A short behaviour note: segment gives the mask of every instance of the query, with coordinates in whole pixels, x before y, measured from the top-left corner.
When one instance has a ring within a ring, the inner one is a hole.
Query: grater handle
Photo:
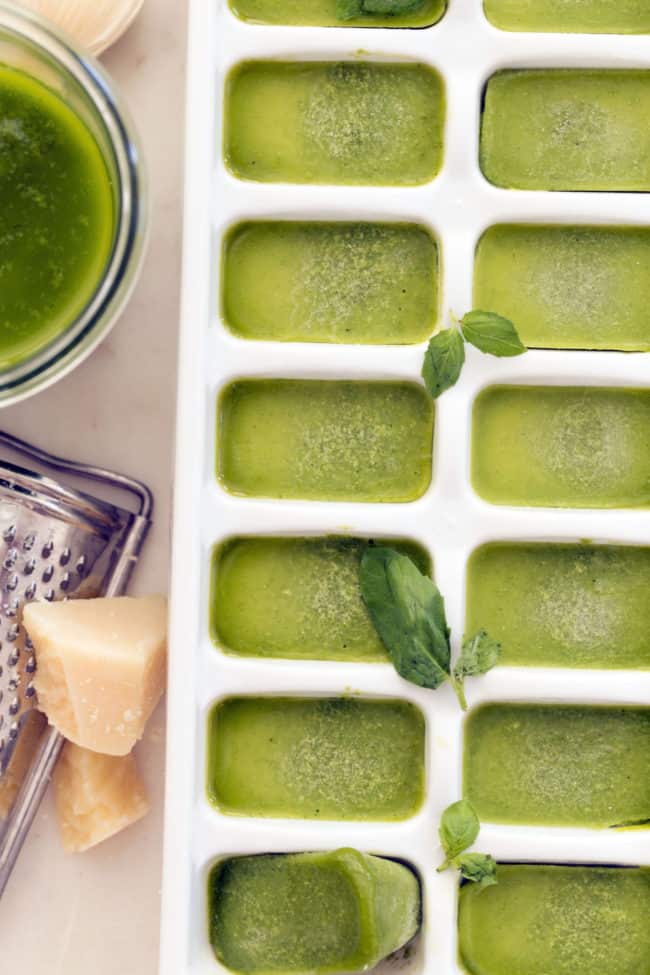
[[[14,803],[4,831],[0,837],[0,899],[3,894],[14,866],[46,791],[65,740],[55,728],[48,725]],[[120,554],[103,593],[106,597],[118,596],[124,592],[151,524],[148,517],[142,515],[134,517]]]

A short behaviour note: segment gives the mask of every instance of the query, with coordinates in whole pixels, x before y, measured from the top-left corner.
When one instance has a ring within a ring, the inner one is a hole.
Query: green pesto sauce
[[[225,700],[212,709],[208,734],[208,793],[213,802],[226,813],[247,816],[341,820],[397,821],[413,816],[423,801],[425,728],[423,716],[417,707],[405,701],[334,698],[239,697]]]
[[[564,191],[650,191],[650,70],[585,69],[500,70],[489,79],[486,90],[480,140],[480,163],[483,173],[490,182],[503,188]]]
[[[239,224],[229,233],[224,246],[222,308],[225,323],[238,336],[257,340],[376,344],[410,344],[422,341],[432,333],[438,314],[438,244],[427,230],[414,224],[270,221]]]
[[[225,489],[236,495],[310,500],[390,502],[415,500],[425,492],[431,479],[434,406],[423,386],[411,382],[290,380],[237,380],[225,389],[218,403],[217,444],[217,475]]]
[[[399,15],[366,15],[348,20],[340,20],[336,14],[336,0],[230,0],[230,5],[234,13],[243,20],[255,23],[304,26],[375,27],[428,27],[439,21],[445,12],[446,4],[445,0],[423,0],[411,10]]]
[[[501,664],[506,665],[650,670],[650,548],[637,546],[497,542],[484,545],[472,554],[468,565],[466,632],[472,633],[483,627],[502,644]]]
[[[0,368],[6,368],[36,353],[69,326],[94,294],[110,254],[114,229],[114,200],[110,177],[93,136],[73,111],[52,91],[18,70],[0,65]]]
[[[643,868],[498,864],[498,885],[482,891],[475,883],[461,887],[459,906],[459,955],[464,969],[472,975],[646,975],[650,970],[650,870]]]
[[[417,931],[420,912],[419,881],[407,866],[348,849],[330,852],[234,857],[221,861],[212,869],[208,881],[209,936],[217,958],[231,971],[256,975],[279,973],[283,975],[330,975],[366,971],[407,942]]]
[[[213,557],[210,628],[213,640],[225,651],[236,655],[294,659],[346,660],[363,662],[388,661],[386,651],[371,622],[359,588],[359,562],[369,541],[347,537],[323,537],[301,538],[257,537],[232,539],[216,550]],[[431,574],[431,563],[427,553],[418,544],[391,539],[388,544],[412,558],[422,571]]]
[[[533,506],[598,508],[632,508],[650,506],[650,390],[628,388],[497,385],[484,389],[475,400],[473,412],[472,449],[472,482],[479,496],[494,504]]]
[[[481,821],[510,824],[557,825],[599,828],[650,821],[650,708],[551,704],[497,703],[482,706],[470,713],[465,726],[464,764],[464,796],[472,802]]]
[[[234,68],[226,81],[224,139],[225,162],[235,176],[253,181],[353,185],[418,185],[432,180],[441,167],[445,107],[444,84],[439,74],[425,65],[414,63],[284,61],[247,61]]]

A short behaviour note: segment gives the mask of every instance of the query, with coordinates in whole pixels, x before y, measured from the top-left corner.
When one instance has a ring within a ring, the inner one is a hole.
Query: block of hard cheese
[[[133,755],[109,756],[90,751],[68,742],[64,747],[53,776],[56,804],[63,845],[66,852],[80,852],[94,846],[142,818],[150,808]]]
[[[137,598],[127,597],[31,603],[24,608],[23,621],[34,647],[37,667],[35,682],[39,705],[53,725],[68,739],[83,747],[108,755],[126,755],[143,733],[145,724],[164,690],[166,653],[166,601],[161,597],[150,596]]]

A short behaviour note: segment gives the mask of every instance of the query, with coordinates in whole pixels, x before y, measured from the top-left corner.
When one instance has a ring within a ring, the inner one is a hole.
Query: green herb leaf
[[[424,0],[363,0],[363,12],[370,15],[378,15],[397,16],[417,9],[423,5]]]
[[[457,867],[461,873],[462,877],[467,880],[478,884],[482,888],[497,884],[497,866],[496,862],[490,854],[474,853],[461,855],[455,860],[453,865]]]
[[[501,644],[490,637],[486,630],[481,629],[472,637],[464,641],[460,654],[453,672],[454,686],[463,710],[467,709],[463,686],[465,677],[478,675],[486,673],[498,663],[501,651]]]
[[[422,574],[409,558],[388,547],[376,547],[366,549],[361,559],[359,580],[362,596],[372,621],[398,673],[405,679],[419,686],[435,689],[450,677],[450,651],[449,634],[442,597],[432,580]]]
[[[526,352],[526,347],[522,342],[513,323],[509,320],[495,313],[475,310],[466,314],[460,321],[463,334],[466,340],[483,352],[489,354],[500,357],[516,356]]]
[[[336,18],[343,21],[350,20],[360,17],[363,12],[363,7],[362,0],[336,0]]]
[[[422,376],[429,391],[433,398],[437,398],[446,390],[453,386],[458,381],[465,359],[464,339],[456,327],[441,331],[433,336],[429,343],[425,356],[422,371]]]
[[[471,803],[464,799],[458,801],[447,807],[442,816],[439,829],[439,837],[446,858],[443,864],[438,868],[438,872],[442,872],[450,866],[460,854],[475,842],[480,830],[480,821]]]

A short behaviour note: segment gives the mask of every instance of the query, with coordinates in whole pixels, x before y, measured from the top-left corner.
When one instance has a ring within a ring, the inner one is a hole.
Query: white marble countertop
[[[127,35],[102,60],[119,84],[135,118],[143,140],[150,173],[153,218],[151,239],[143,275],[128,309],[105,342],[88,361],[58,385],[0,414],[0,425],[8,431],[61,454],[124,471],[145,481],[155,491],[156,521],[131,590],[138,592],[167,592],[169,562],[169,531],[174,421],[179,278],[186,0],[146,0],[144,10]],[[35,975],[155,975],[157,970],[163,794],[164,712],[162,705],[152,718],[137,755],[152,802],[152,811],[142,822],[88,853],[67,856],[61,851],[51,799],[47,796],[0,906],[0,971]]]

